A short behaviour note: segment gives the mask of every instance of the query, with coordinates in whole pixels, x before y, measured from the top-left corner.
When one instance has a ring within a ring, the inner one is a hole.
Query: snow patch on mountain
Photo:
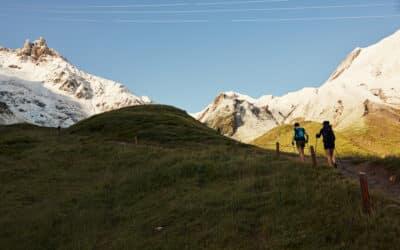
[[[373,103],[400,110],[400,30],[396,33],[367,48],[356,48],[343,60],[325,83],[319,88],[307,88],[278,97],[268,95],[255,99],[238,93],[230,92],[220,94],[213,103],[200,113],[196,114],[196,118],[211,127],[218,129],[223,133],[236,139],[249,142],[277,126],[290,123],[296,120],[307,120],[320,122],[324,120],[330,120],[337,129],[343,129],[361,122],[366,113],[367,105]]]
[[[70,63],[56,51],[48,47],[45,38],[32,42],[26,41],[22,49],[16,49],[0,48],[0,107],[0,124],[11,124],[21,122],[26,122],[44,126],[60,126],[67,127],[83,119],[95,114],[128,106],[152,103],[150,99],[144,96],[138,96],[128,91],[122,84],[83,72]]]

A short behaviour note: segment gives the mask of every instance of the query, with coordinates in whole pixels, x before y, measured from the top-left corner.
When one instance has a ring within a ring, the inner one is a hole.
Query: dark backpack
[[[304,128],[299,127],[295,127],[297,128],[294,128],[295,135],[294,136],[294,140],[297,141],[304,141],[305,139],[305,132]]]
[[[324,142],[333,142],[335,141],[335,137],[332,129],[331,126],[326,126],[328,127],[324,127],[321,132],[322,132]]]

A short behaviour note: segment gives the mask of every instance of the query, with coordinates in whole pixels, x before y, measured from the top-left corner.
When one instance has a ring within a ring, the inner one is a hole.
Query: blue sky
[[[342,59],[356,47],[365,47],[400,29],[400,3],[394,0],[329,0],[325,1],[317,0],[155,0],[73,0],[65,1],[43,0],[31,1],[1,0],[0,45],[13,48],[21,47],[26,38],[34,39],[45,36],[50,46],[56,49],[73,63],[87,72],[124,83],[133,93],[149,96],[158,103],[174,105],[192,112],[199,111],[212,101],[219,92],[233,90],[256,97],[266,94],[279,95],[308,86],[319,86],[324,82]]]

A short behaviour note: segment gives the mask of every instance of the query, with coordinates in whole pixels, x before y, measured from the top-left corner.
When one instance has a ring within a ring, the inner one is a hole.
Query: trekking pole
[[[313,167],[316,167],[317,165],[316,155],[315,150],[313,146],[310,146],[310,153],[312,161]]]
[[[315,154],[317,154],[317,148],[318,142],[318,138],[316,138],[315,141]]]
[[[276,142],[276,154],[278,158],[280,155],[280,143],[278,142]]]

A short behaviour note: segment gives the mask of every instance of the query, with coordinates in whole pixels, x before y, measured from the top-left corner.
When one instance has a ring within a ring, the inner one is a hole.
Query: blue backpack
[[[305,140],[305,132],[304,128],[299,127],[295,127],[297,128],[294,128],[295,133],[294,138],[295,141],[301,141]]]

